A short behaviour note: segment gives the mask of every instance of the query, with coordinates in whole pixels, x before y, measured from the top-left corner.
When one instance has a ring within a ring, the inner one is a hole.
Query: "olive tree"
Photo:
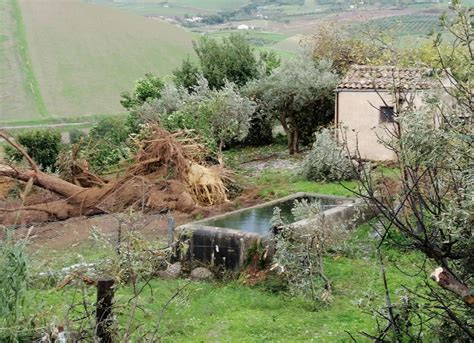
[[[235,140],[242,141],[248,133],[251,117],[257,107],[253,101],[241,95],[236,85],[227,81],[221,89],[211,89],[207,80],[201,76],[196,86],[189,91],[183,87],[177,87],[171,84],[165,86],[159,99],[147,102],[132,112],[130,120],[135,128],[148,121],[158,121],[169,130],[173,131],[187,129],[192,129],[202,136],[209,147],[221,151],[226,144]]]
[[[353,178],[355,175],[353,169],[352,163],[345,149],[339,145],[335,137],[336,133],[326,128],[315,134],[315,140],[312,148],[305,158],[299,171],[299,174],[303,177],[308,180],[319,182],[319,181],[330,182],[346,180]]]
[[[333,92],[338,82],[338,77],[332,69],[330,62],[323,60],[315,63],[308,55],[302,54],[298,57],[289,60],[273,70],[271,74],[249,84],[245,91],[249,96],[253,98],[279,121],[288,137],[288,149],[290,154],[298,153],[300,142],[309,143],[313,134],[319,125],[327,123],[334,117],[334,96]]]
[[[225,144],[234,139],[241,141],[246,137],[249,129],[251,116],[255,109],[255,103],[245,97],[241,96],[235,84],[227,82],[220,91],[212,92],[207,101],[211,114],[211,124],[213,128],[216,139],[219,143],[219,150],[221,151]]]
[[[447,342],[468,342],[473,340],[472,320],[474,313],[474,296],[472,285],[474,258],[474,241],[473,236],[474,218],[472,210],[474,206],[474,174],[472,134],[474,113],[472,79],[474,68],[472,62],[465,72],[472,76],[466,80],[459,78],[448,69],[438,70],[442,95],[434,91],[425,100],[425,105],[414,107],[410,100],[402,107],[397,109],[393,128],[387,129],[388,137],[381,142],[396,155],[395,165],[400,172],[398,176],[392,176],[392,185],[377,182],[383,170],[365,165],[358,165],[361,189],[356,194],[380,214],[375,229],[380,237],[379,248],[384,244],[394,244],[406,250],[417,252],[423,257],[413,264],[418,269],[417,274],[423,277],[423,285],[417,289],[404,285],[405,300],[398,304],[392,302],[386,288],[386,306],[376,312],[386,322],[375,335],[364,334],[378,341],[419,341],[425,329],[432,336]],[[453,0],[453,14],[445,29],[455,35],[451,42],[453,54],[460,47],[468,60],[474,60],[474,36],[469,22],[469,11]],[[451,56],[439,49],[438,62],[445,66]],[[439,37],[435,42],[435,47],[440,45]],[[393,89],[395,93],[404,91],[401,89]]]

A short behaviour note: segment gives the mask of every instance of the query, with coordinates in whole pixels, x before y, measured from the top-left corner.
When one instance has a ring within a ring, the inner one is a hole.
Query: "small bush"
[[[83,155],[88,162],[92,170],[97,173],[101,173],[113,169],[112,167],[117,166],[119,163],[128,159],[130,155],[130,149],[124,144],[116,146],[103,141],[101,142],[90,143]]]
[[[11,232],[7,231],[5,237],[0,243],[0,328],[0,342],[29,342],[33,341],[35,332],[32,320],[27,314],[32,304],[28,302],[29,267],[26,248],[26,240],[15,241]]]
[[[135,88],[133,93],[125,92],[121,94],[122,99],[120,101],[123,107],[129,110],[137,106],[144,104],[147,100],[160,98],[162,89],[164,88],[164,83],[161,78],[157,77],[150,73],[148,73],[142,78],[138,79],[135,83]]]
[[[127,140],[129,135],[129,128],[127,125],[127,119],[123,117],[109,117],[102,120],[93,127],[90,131],[88,145],[82,155],[89,163],[93,171],[98,172],[102,172],[128,158],[130,154],[130,150],[127,144]]]
[[[269,115],[263,113],[255,112],[252,116],[250,120],[250,124],[247,135],[243,142],[245,145],[256,146],[261,146],[268,145],[273,143],[273,133],[272,131],[274,122],[273,118]]]
[[[70,144],[76,144],[80,142],[81,140],[85,141],[87,137],[87,134],[83,131],[80,129],[74,128],[69,131],[69,140]]]
[[[39,165],[42,170],[50,169],[55,170],[55,164],[61,148],[61,135],[58,130],[44,129],[35,129],[33,130],[29,130],[19,133],[16,138],[17,142],[25,148],[29,156]],[[9,146],[5,148],[5,153],[10,160],[19,161],[24,157],[15,149]]]
[[[129,130],[126,118],[114,116],[105,118],[100,121],[91,128],[89,135],[91,139],[95,141],[100,140],[104,140],[113,143],[122,143],[126,141],[129,134]]]
[[[281,278],[286,282],[290,295],[310,298],[314,301],[328,301],[331,297],[331,283],[324,273],[324,256],[331,250],[345,242],[345,231],[340,225],[332,225],[324,220],[324,216],[320,215],[322,207],[320,201],[310,202],[304,199],[300,201],[295,200],[292,212],[295,220],[312,219],[311,224],[295,227],[285,222],[281,215],[281,211],[278,207],[274,209],[274,214],[271,221],[273,229],[272,238],[275,249],[273,269],[279,271]]]
[[[329,129],[324,129],[315,135],[315,140],[311,150],[305,159],[301,168],[300,173],[305,179],[313,181],[330,181],[328,182],[347,180],[354,177],[354,169],[350,159],[342,147],[338,146],[333,134]]]

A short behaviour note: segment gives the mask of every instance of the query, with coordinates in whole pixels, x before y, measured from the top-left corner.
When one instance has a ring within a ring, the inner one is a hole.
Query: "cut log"
[[[474,306],[474,296],[471,291],[470,288],[455,278],[449,271],[442,267],[438,267],[432,272],[431,277],[439,286],[445,289],[450,291],[463,299],[464,302],[471,306]]]

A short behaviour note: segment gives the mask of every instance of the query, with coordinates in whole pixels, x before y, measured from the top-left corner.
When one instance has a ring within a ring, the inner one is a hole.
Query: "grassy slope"
[[[156,20],[149,19],[105,7],[83,3],[74,0],[66,1],[46,1],[20,0],[34,69],[46,103],[50,113],[56,116],[73,116],[124,111],[119,104],[120,92],[133,88],[133,82],[147,72],[163,75],[169,74],[191,50],[192,34],[178,27]]]
[[[3,124],[8,118],[25,119],[33,117],[47,117],[47,110],[44,104],[35,76],[31,67],[29,52],[26,40],[25,30],[20,9],[16,0],[0,0],[0,108],[0,124]]]

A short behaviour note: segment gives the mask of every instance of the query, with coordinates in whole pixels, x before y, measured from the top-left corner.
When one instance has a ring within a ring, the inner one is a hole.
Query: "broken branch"
[[[33,160],[27,153],[24,148],[13,140],[12,139],[10,135],[5,131],[4,130],[0,130],[0,137],[2,138],[10,145],[22,154],[28,162],[31,167],[35,172],[36,172],[40,171],[37,165]]]
[[[469,287],[462,283],[454,277],[455,276],[443,267],[438,267],[432,272],[431,277],[439,286],[457,295],[462,298],[464,302],[471,306],[474,306],[474,296],[470,290]]]

